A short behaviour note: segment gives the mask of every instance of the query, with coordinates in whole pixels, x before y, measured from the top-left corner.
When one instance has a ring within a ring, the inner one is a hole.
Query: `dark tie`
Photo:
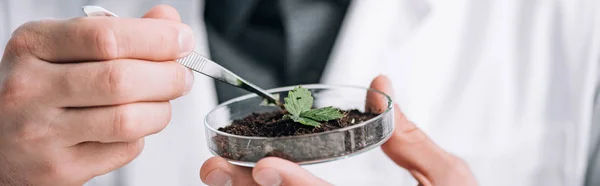
[[[350,2],[350,0],[206,0],[205,15],[211,58],[218,63],[263,88],[272,88],[297,84],[318,83],[329,56]],[[220,102],[248,93],[219,82],[215,82]]]

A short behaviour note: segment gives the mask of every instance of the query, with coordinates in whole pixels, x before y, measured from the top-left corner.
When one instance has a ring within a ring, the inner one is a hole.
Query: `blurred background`
[[[598,138],[598,128],[594,117],[600,56],[600,2],[596,0],[292,0],[164,0],[136,1],[54,0],[0,0],[1,16],[11,17],[0,22],[0,39],[8,38],[13,30],[26,21],[49,17],[81,17],[80,7],[84,5],[100,5],[124,17],[138,17],[157,4],[170,4],[180,12],[183,22],[190,25],[197,34],[197,51],[263,88],[315,83],[368,86],[373,77],[383,73],[392,79],[396,94],[394,98],[408,117],[428,134],[438,145],[467,162],[481,185],[532,185],[559,186],[582,185],[588,179],[599,176],[595,172]],[[206,113],[218,103],[246,93],[197,74],[193,93],[200,97],[188,96],[174,101],[173,122],[165,131],[150,138],[142,155],[123,169],[117,179],[131,179],[128,185],[145,184],[194,185],[200,181],[186,181],[197,177],[197,170],[205,159],[211,156],[206,147],[201,121]],[[410,174],[395,165],[378,149],[349,159],[305,167],[316,175],[336,185],[416,185]],[[181,143],[189,139],[181,136],[194,136],[192,144]],[[163,170],[176,170],[168,179]],[[33,7],[36,11],[18,11]],[[172,146],[185,146],[178,150]]]

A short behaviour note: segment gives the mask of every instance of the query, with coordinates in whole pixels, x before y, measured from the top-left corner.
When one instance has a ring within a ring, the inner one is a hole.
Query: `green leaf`
[[[339,110],[332,107],[327,107],[319,109],[315,109],[311,110],[314,100],[309,90],[305,88],[299,86],[288,92],[288,96],[284,99],[285,103],[284,105],[289,114],[283,116],[283,119],[291,119],[295,122],[310,126],[319,127],[322,121],[327,121],[340,118],[344,116]]]
[[[284,119],[291,119],[295,122],[297,122],[302,124],[311,126],[315,127],[319,127],[321,123],[311,119],[307,118],[298,117],[291,115],[286,115],[285,114]]]
[[[344,115],[337,109],[330,106],[318,109],[308,110],[301,113],[300,116],[304,118],[307,118],[318,121],[327,121],[342,118]]]
[[[321,123],[310,119],[308,118],[299,118],[301,119],[295,122],[303,123],[302,124],[311,126],[315,127],[319,127]]]
[[[290,114],[299,118],[301,113],[311,109],[311,108],[313,104],[313,99],[309,90],[307,89],[299,86],[290,91],[289,90],[288,96],[284,99],[285,103],[284,105],[286,109]]]

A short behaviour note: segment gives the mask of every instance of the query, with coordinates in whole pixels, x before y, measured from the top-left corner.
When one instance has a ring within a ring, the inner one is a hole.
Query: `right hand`
[[[410,172],[420,185],[427,186],[438,185],[447,186],[474,186],[478,184],[466,163],[438,146],[422,131],[403,114],[397,105],[395,105],[394,122],[395,128],[390,139],[381,146],[384,153],[395,163]],[[224,158],[216,156],[206,161],[200,171],[200,177],[203,182],[211,186],[222,185],[273,185],[302,186],[306,185],[317,186],[327,186],[331,184],[305,170],[297,164],[290,161],[274,157],[267,157],[257,162],[253,169],[234,165],[230,163]],[[391,82],[386,76],[379,76],[372,81],[370,88],[381,91],[394,98]],[[378,94],[367,94],[367,110],[385,110],[388,104],[384,99],[379,98]]]
[[[95,176],[105,174],[126,164],[135,158],[142,150],[144,137],[161,131],[169,123],[171,110],[169,101],[189,92],[193,83],[191,71],[173,61],[190,53],[194,46],[192,30],[186,25],[179,22],[179,15],[172,7],[160,6],[148,12],[145,17],[158,19],[143,19],[100,17],[87,17],[64,20],[45,20],[26,23],[16,30],[9,41],[0,65],[0,185],[81,185]]]

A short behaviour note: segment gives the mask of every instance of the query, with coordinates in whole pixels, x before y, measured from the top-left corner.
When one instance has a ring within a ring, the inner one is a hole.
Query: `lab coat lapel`
[[[387,53],[398,49],[401,45],[421,23],[429,12],[430,8],[429,3],[425,0],[390,0],[368,1],[357,0],[352,2],[350,6],[343,25],[338,36],[337,40],[321,80],[324,84],[342,84],[363,86],[367,86],[372,78],[379,74]]]

